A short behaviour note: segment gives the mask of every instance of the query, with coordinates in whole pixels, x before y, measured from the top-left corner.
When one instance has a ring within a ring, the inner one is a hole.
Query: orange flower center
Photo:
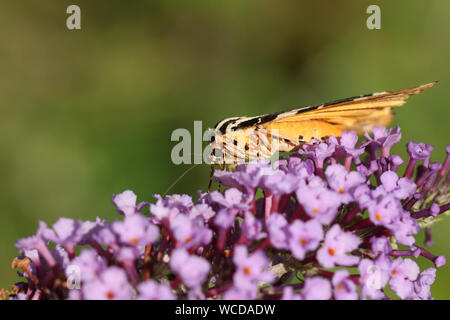
[[[308,243],[307,239],[303,238],[300,238],[299,240],[300,244],[305,245]]]
[[[395,271],[394,269],[391,273],[392,275],[396,275],[397,273],[396,269]]]
[[[247,266],[243,268],[244,274],[246,275],[250,275],[251,271],[250,267]]]
[[[340,284],[337,286],[337,290],[340,291],[344,290],[343,289],[343,285],[341,284]]]
[[[333,248],[329,248],[328,251],[328,253],[332,256],[336,255],[335,254],[335,250]]]
[[[339,188],[338,192],[341,194],[345,193],[344,192],[344,189],[343,188]]]
[[[381,221],[382,218],[380,214],[378,212],[377,214],[376,212],[375,217],[377,221]]]
[[[109,290],[106,294],[107,299],[114,299],[115,296],[114,292],[110,291]]]
[[[138,242],[138,238],[134,237],[130,239],[130,242],[134,244],[136,244]]]
[[[315,213],[319,213],[319,209],[318,208],[314,208],[311,210]]]
[[[188,236],[188,237],[185,238],[184,241],[186,243],[190,242],[192,239],[192,238]]]
[[[224,255],[227,259],[230,255],[230,250],[229,249],[225,249],[224,251]]]

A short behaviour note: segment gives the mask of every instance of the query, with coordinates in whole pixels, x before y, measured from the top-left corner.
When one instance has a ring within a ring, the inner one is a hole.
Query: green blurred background
[[[430,143],[436,147],[433,160],[442,161],[445,147],[449,142],[448,123],[450,112],[450,75],[448,65],[450,54],[450,2],[442,0],[414,1],[297,1],[244,1],[240,0],[214,1],[50,1],[4,1],[0,6],[0,189],[0,287],[8,288],[18,278],[9,265],[16,253],[15,240],[33,234],[40,219],[52,225],[60,216],[93,220],[97,215],[111,220],[117,217],[110,200],[111,195],[131,188],[142,200],[152,200],[152,194],[161,193],[189,166],[174,166],[170,160],[170,152],[175,143],[170,141],[170,133],[177,128],[186,128],[193,132],[193,120],[203,120],[205,129],[225,117],[269,113],[375,91],[402,89],[440,79],[439,85],[410,100],[397,114],[395,121],[401,126],[404,139],[394,151],[401,154],[408,139]],[[191,172],[170,192],[196,194],[197,189],[206,189],[210,168],[203,164]],[[433,252],[450,256],[450,217],[435,227]],[[436,299],[450,299],[450,266],[440,268],[432,292]],[[66,28],[66,7],[74,3],[81,7],[81,30],[71,31]],[[366,9],[371,3],[381,6],[381,30],[368,30]],[[422,267],[431,267],[429,261],[421,261]]]

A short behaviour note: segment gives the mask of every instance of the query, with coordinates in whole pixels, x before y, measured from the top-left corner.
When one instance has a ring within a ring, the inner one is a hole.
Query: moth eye
[[[233,142],[236,147],[238,145],[238,141],[237,140],[233,140],[235,141]]]
[[[213,135],[212,137],[211,135],[210,142],[214,142],[215,140],[215,136]]]
[[[301,135],[299,135],[298,140],[303,140],[303,136]]]

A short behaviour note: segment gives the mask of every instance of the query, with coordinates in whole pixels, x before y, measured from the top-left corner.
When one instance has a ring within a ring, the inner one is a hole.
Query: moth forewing
[[[245,162],[246,160],[251,161],[255,160],[268,159],[275,153],[279,151],[280,146],[278,130],[267,131],[264,127],[251,127],[234,131],[229,131],[224,134],[222,134],[216,131],[215,135],[214,142],[210,144],[211,156],[213,164],[235,164]]]
[[[225,155],[224,159],[226,164],[234,164],[238,163],[245,162],[246,156],[246,152],[245,147],[247,144],[245,132],[243,129],[238,131],[228,132],[225,135],[225,146],[224,151],[225,149]]]
[[[267,123],[266,127],[268,131],[272,131],[276,130],[285,137],[283,145],[285,148],[279,151],[286,152],[291,152],[290,147],[296,140],[299,143],[304,143],[309,142],[312,138],[321,139],[322,137],[335,136],[339,136],[342,132],[342,126],[324,121],[320,120],[311,120],[310,121],[282,122]],[[291,141],[291,144],[287,143]]]
[[[393,115],[392,108],[402,106],[410,95],[417,94],[437,83],[433,82],[422,86],[391,92],[379,92],[335,101],[318,105],[255,117],[234,117],[223,120],[216,125],[215,130],[216,139],[212,144],[212,149],[216,148],[222,150],[222,156],[214,158],[215,163],[237,163],[247,160],[268,159],[276,152],[288,152],[298,149],[301,144],[307,143],[314,138],[319,140],[332,136],[339,137],[343,131],[355,130],[359,135],[370,130],[375,126],[386,126],[391,123]]]

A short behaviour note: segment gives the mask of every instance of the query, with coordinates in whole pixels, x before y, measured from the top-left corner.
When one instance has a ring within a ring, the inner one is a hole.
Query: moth
[[[353,130],[359,135],[371,130],[375,126],[386,126],[390,124],[394,115],[393,108],[402,106],[409,96],[417,94],[435,85],[437,81],[408,89],[391,92],[379,92],[362,95],[292,110],[252,117],[234,117],[225,119],[217,123],[213,130],[210,143],[212,165],[236,164],[255,159],[270,159],[275,152],[291,152],[297,150],[305,143],[310,143],[312,139],[324,140],[331,136],[339,137],[343,131]]]

